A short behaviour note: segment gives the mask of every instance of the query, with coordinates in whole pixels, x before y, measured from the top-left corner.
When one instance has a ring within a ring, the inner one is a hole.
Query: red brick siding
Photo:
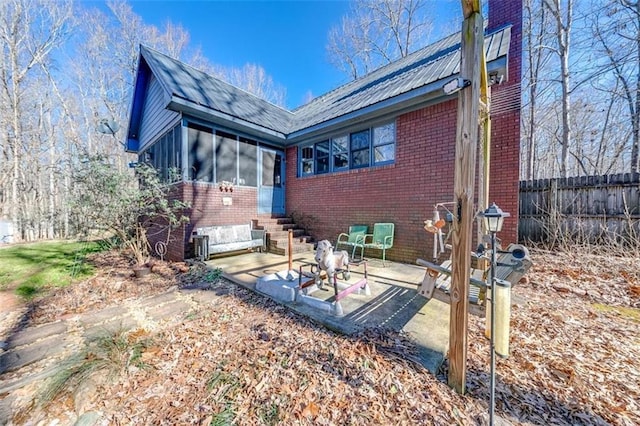
[[[248,187],[234,187],[232,192],[221,191],[217,185],[195,182],[187,182],[177,184],[170,198],[181,199],[190,204],[191,208],[184,212],[190,219],[189,223],[172,232],[173,243],[169,244],[167,257],[172,260],[180,260],[191,257],[193,253],[193,248],[191,236],[195,228],[204,226],[249,223],[257,217],[257,189]],[[223,205],[223,197],[228,197],[232,199],[232,205],[228,206]]]
[[[504,228],[500,235],[504,242],[513,242],[517,240],[518,201],[518,177],[520,146],[521,75],[522,59],[522,0],[489,0],[489,31],[507,24],[512,24],[508,69],[508,80],[500,85],[492,87],[492,151],[490,201],[494,201],[505,211],[510,213],[511,217],[505,220]]]
[[[313,225],[311,231],[316,238],[335,241],[339,233],[346,231],[350,224],[367,224],[371,226],[376,222],[392,222],[396,224],[394,248],[388,252],[388,258],[413,263],[417,257],[425,257],[433,238],[422,229],[424,220],[432,216],[433,205],[438,202],[449,201],[453,199],[453,166],[456,125],[456,101],[451,101],[402,115],[396,121],[397,142],[395,165],[385,166],[296,179],[297,167],[297,148],[287,149],[287,212],[297,212],[312,218]]]
[[[432,236],[422,229],[424,220],[431,217],[434,203],[453,201],[454,158],[457,102],[455,100],[402,115],[396,121],[397,137],[395,165],[301,178],[297,178],[297,148],[287,149],[287,212],[303,214],[312,219],[311,233],[318,239],[334,240],[352,224],[369,224],[388,221],[396,224],[394,248],[387,253],[390,259],[413,263],[417,257],[428,257],[432,249]],[[489,0],[490,29],[494,29],[506,24],[513,24],[510,52],[508,80],[492,88],[492,116],[491,185],[489,199],[511,214],[499,236],[505,244],[517,241],[519,151],[520,141],[520,126],[521,34],[522,6],[520,2],[509,0]]]

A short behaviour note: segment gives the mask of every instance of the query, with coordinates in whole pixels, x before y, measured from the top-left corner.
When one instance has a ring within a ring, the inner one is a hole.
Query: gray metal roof
[[[295,110],[296,119],[292,123],[291,133],[375,104],[434,82],[441,80],[447,80],[459,72],[460,60],[460,34],[456,33],[366,75],[317,98]],[[509,48],[511,27],[506,27],[485,37],[485,51],[487,63],[506,56]]]
[[[350,114],[435,82],[449,79],[459,72],[460,58],[460,33],[444,38],[426,47],[316,98],[291,112],[270,103],[251,94],[152,49],[141,47],[141,54],[163,86],[171,95],[195,104],[286,135]],[[512,27],[508,26],[485,36],[485,51],[487,63],[506,58],[509,48]]]
[[[280,132],[286,131],[291,125],[292,113],[269,102],[255,96],[241,89],[145,46],[141,46],[141,54],[166,91],[172,95],[198,105],[233,116],[263,127]]]

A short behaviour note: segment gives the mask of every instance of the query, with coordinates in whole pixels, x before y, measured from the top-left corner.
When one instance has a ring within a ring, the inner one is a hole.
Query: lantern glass
[[[500,232],[502,227],[503,221],[503,217],[499,216],[500,217],[489,217],[485,216],[484,221],[485,219],[485,223],[486,229],[490,232],[495,233]]]
[[[502,211],[494,202],[492,205],[483,212],[481,214],[484,220],[485,226],[487,231],[491,233],[496,233],[501,231],[504,219],[506,217],[510,216],[510,214]]]

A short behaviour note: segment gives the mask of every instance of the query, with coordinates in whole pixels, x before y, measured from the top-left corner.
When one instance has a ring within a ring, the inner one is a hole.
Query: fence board
[[[549,242],[554,239],[570,237],[582,242],[596,243],[603,240],[623,242],[633,239],[637,242],[640,231],[640,173],[626,173],[601,176],[586,176],[564,179],[543,179],[520,182],[520,198],[519,237],[520,241]]]

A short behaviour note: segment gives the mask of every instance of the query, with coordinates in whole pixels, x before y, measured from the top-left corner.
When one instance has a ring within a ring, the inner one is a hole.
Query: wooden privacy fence
[[[601,176],[584,176],[569,178],[543,179],[520,182],[519,201],[519,240],[524,241],[544,242],[554,244],[567,242],[578,243],[596,243],[637,244],[640,239],[640,173],[626,173]]]

